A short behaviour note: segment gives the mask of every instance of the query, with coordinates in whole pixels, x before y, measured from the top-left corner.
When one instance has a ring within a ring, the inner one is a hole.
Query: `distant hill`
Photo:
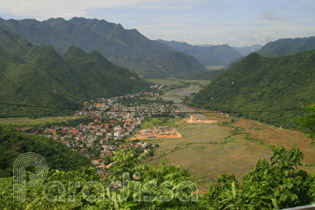
[[[77,170],[81,167],[91,166],[90,160],[86,158],[84,154],[80,152],[70,149],[61,143],[55,140],[44,137],[32,135],[28,135],[18,131],[14,128],[0,124],[0,177],[5,177],[12,176],[13,164],[17,157],[22,154],[28,152],[33,152],[39,154],[44,157],[50,169],[55,169],[69,171],[73,170]]]
[[[249,55],[249,54],[257,51],[261,49],[262,46],[260,45],[252,45],[252,46],[236,47],[232,47],[235,49],[240,52],[243,56],[245,56]]]
[[[226,112],[236,111],[235,115],[265,122],[280,126],[292,127],[291,119],[298,115],[303,114],[299,111],[292,111],[256,112],[254,111],[273,110],[302,109],[306,102],[315,102],[315,50],[294,55],[275,58],[265,58],[255,53],[251,54],[220,75],[215,79],[205,88],[198,93],[193,99],[193,105],[212,110],[216,110]]]
[[[243,55],[242,54],[233,48],[228,45],[212,45],[214,46],[208,45],[204,46],[192,45],[182,42],[171,41],[157,40],[157,41],[166,45],[177,51],[193,56],[202,64],[205,66],[226,66],[235,60],[241,57]]]
[[[126,69],[113,64],[107,60],[99,53],[95,51],[88,54],[82,50],[73,46],[69,48],[64,55],[58,54],[53,47],[41,44],[35,46],[14,34],[9,32],[10,36],[18,42],[18,43],[25,51],[18,47],[3,31],[0,31],[0,73],[15,84],[12,84],[4,78],[0,77],[0,99],[1,103],[19,104],[38,106],[38,102],[41,106],[57,107],[63,109],[51,110],[12,106],[0,105],[0,117],[17,116],[22,116],[37,117],[45,115],[53,115],[70,113],[62,108],[83,108],[83,100],[93,99],[100,97],[110,97],[140,91],[148,88],[149,84],[139,78],[137,74]],[[25,93],[31,95],[25,97]],[[25,52],[26,50],[30,55]]]
[[[65,53],[70,46],[73,45],[78,47],[89,53],[95,50],[99,52],[110,61],[116,64],[130,69],[136,72],[149,76],[156,76],[171,75],[181,73],[197,72],[205,70],[203,66],[193,57],[173,50],[157,42],[150,40],[134,29],[130,30],[126,30],[119,24],[110,23],[103,20],[79,18],[73,18],[67,21],[61,18],[45,20],[41,22],[33,19],[15,20],[4,20],[0,18],[0,26],[28,40],[33,44],[37,44],[41,43],[52,46],[60,53]]]
[[[315,49],[315,37],[313,36],[311,37],[304,38],[286,39],[280,39],[276,41],[267,43],[267,44],[260,49],[257,53],[265,57],[276,57],[290,55]]]

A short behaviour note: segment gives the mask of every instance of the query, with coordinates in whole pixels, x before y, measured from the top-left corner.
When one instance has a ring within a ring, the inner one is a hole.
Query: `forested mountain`
[[[285,111],[259,112],[266,110],[277,110],[300,109],[305,103],[315,101],[315,50],[294,55],[275,58],[265,58],[254,53],[239,62],[212,81],[209,85],[198,93],[193,99],[193,105],[213,110],[217,110],[227,112],[236,111],[235,115],[244,116],[253,119],[281,126],[292,127],[291,119],[302,113],[298,111]]]
[[[140,91],[149,87],[148,83],[140,79],[137,74],[128,70],[113,64],[107,60],[99,53],[95,51],[89,54],[78,48],[71,46],[64,55],[58,54],[53,47],[44,45],[34,45],[12,33],[0,31],[0,99],[1,103],[22,104],[36,106],[45,106],[63,108],[82,108],[84,100],[100,97],[110,97]],[[7,106],[2,104],[0,107],[0,116],[36,116],[60,114],[66,112],[59,109],[55,110],[51,110],[21,107],[15,106]],[[13,40],[16,40],[16,44]]]
[[[242,54],[233,48],[228,45],[210,45],[204,46],[192,45],[182,42],[171,41],[157,40],[159,42],[167,45],[173,49],[180,52],[190,55],[194,56],[199,62],[205,66],[226,66],[235,60],[241,57],[243,55]]]
[[[235,49],[240,52],[243,56],[245,56],[249,55],[249,54],[257,51],[261,49],[262,46],[260,45],[252,45],[252,46],[236,47],[232,47]]]
[[[34,152],[44,157],[50,169],[57,169],[67,171],[72,170],[76,170],[81,167],[91,166],[90,161],[83,153],[72,150],[68,148],[60,142],[55,140],[44,137],[32,135],[28,135],[18,131],[14,128],[0,124],[0,177],[12,176],[12,171],[14,162],[19,155],[28,152]]]
[[[295,53],[303,52],[315,49],[315,37],[313,36],[311,37],[304,38],[286,39],[280,39],[276,41],[267,43],[267,44],[260,49],[257,53],[265,57],[276,57],[290,55],[297,54]]]
[[[203,66],[193,57],[170,49],[164,45],[148,39],[136,30],[126,30],[119,24],[110,23],[103,20],[79,18],[74,18],[68,21],[61,18],[51,19],[41,22],[33,19],[17,20],[6,20],[0,19],[0,26],[28,40],[33,44],[43,43],[55,47],[59,53],[65,53],[70,46],[73,45],[78,47],[89,53],[95,50],[101,53],[104,57],[118,65],[128,68],[138,73],[144,74],[148,76],[158,76],[182,73],[196,72],[205,70]]]

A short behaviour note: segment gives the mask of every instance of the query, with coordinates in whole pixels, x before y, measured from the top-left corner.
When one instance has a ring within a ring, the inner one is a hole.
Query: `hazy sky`
[[[129,29],[136,28],[147,37],[151,39],[161,39],[183,41],[193,44],[222,44],[226,43],[235,46],[240,46],[256,44],[264,44],[267,42],[281,38],[290,38],[311,36],[315,36],[315,0],[88,0],[0,0],[0,17],[7,19],[12,18],[16,19],[31,18],[42,20],[54,17],[61,17],[69,19],[75,16],[80,17],[104,19],[110,22],[121,23],[125,28]]]

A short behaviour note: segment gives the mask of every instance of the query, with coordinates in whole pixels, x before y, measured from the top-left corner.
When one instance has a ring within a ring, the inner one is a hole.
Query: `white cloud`
[[[188,43],[193,45],[197,45],[201,44],[201,41],[193,36],[191,36],[190,35],[189,40],[187,40]]]
[[[293,3],[302,3],[315,2],[315,0],[289,0]]]
[[[285,0],[289,3],[285,5],[280,5],[275,3],[271,0],[267,7],[254,3],[255,1],[246,0],[238,2],[235,6],[231,3],[235,0],[118,0],[45,0],[0,0],[0,16],[16,18],[35,18],[39,20],[43,20],[53,17],[61,17],[69,19],[75,16],[81,17],[105,19],[111,22],[120,23],[126,28],[136,28],[147,37],[151,39],[159,39],[162,37],[167,40],[171,40],[184,41],[193,44],[227,44],[240,46],[243,45],[262,44],[279,38],[288,37],[301,37],[310,35],[314,35],[314,25],[313,20],[315,16],[313,12],[314,8],[311,4],[314,0]],[[247,6],[245,8],[241,7],[243,3]],[[279,6],[284,7],[279,10]],[[290,14],[296,14],[294,17]]]
[[[141,8],[146,9],[159,8],[182,9],[189,8],[190,6],[204,2],[206,0],[180,0],[182,1],[174,0],[93,0],[91,1],[85,0],[30,0],[0,0],[0,13],[9,14],[15,16],[24,16],[33,17],[39,19],[46,19],[52,17],[59,17],[70,18],[76,16],[86,16],[90,10],[98,9],[113,8]]]
[[[228,36],[228,41],[232,41],[230,42],[236,41],[236,38],[233,36]]]
[[[264,14],[264,18],[271,21],[276,21],[283,20],[283,18],[278,15],[272,10],[270,11],[269,11]]]
[[[255,33],[250,35],[249,38],[252,42],[260,44],[264,44],[273,40],[275,39],[268,33],[266,32],[262,32],[260,33]]]

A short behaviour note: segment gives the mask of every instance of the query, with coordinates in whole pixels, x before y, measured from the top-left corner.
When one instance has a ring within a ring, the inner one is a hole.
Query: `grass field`
[[[206,69],[211,70],[219,70],[223,69],[223,66],[206,66]]]
[[[153,129],[155,127],[165,126],[174,127],[175,125],[175,119],[167,117],[153,117],[146,121],[142,124],[141,129]]]
[[[208,80],[185,80],[173,78],[168,78],[170,79],[148,79],[148,81],[159,84],[162,84],[170,86],[175,85],[180,85],[186,83],[197,83],[202,85],[206,85],[209,84],[210,81]]]
[[[47,123],[65,122],[66,121],[77,119],[79,117],[70,116],[68,117],[46,117],[34,119],[24,118],[0,118],[0,124],[14,125],[17,126],[30,126],[39,125],[43,125]]]

